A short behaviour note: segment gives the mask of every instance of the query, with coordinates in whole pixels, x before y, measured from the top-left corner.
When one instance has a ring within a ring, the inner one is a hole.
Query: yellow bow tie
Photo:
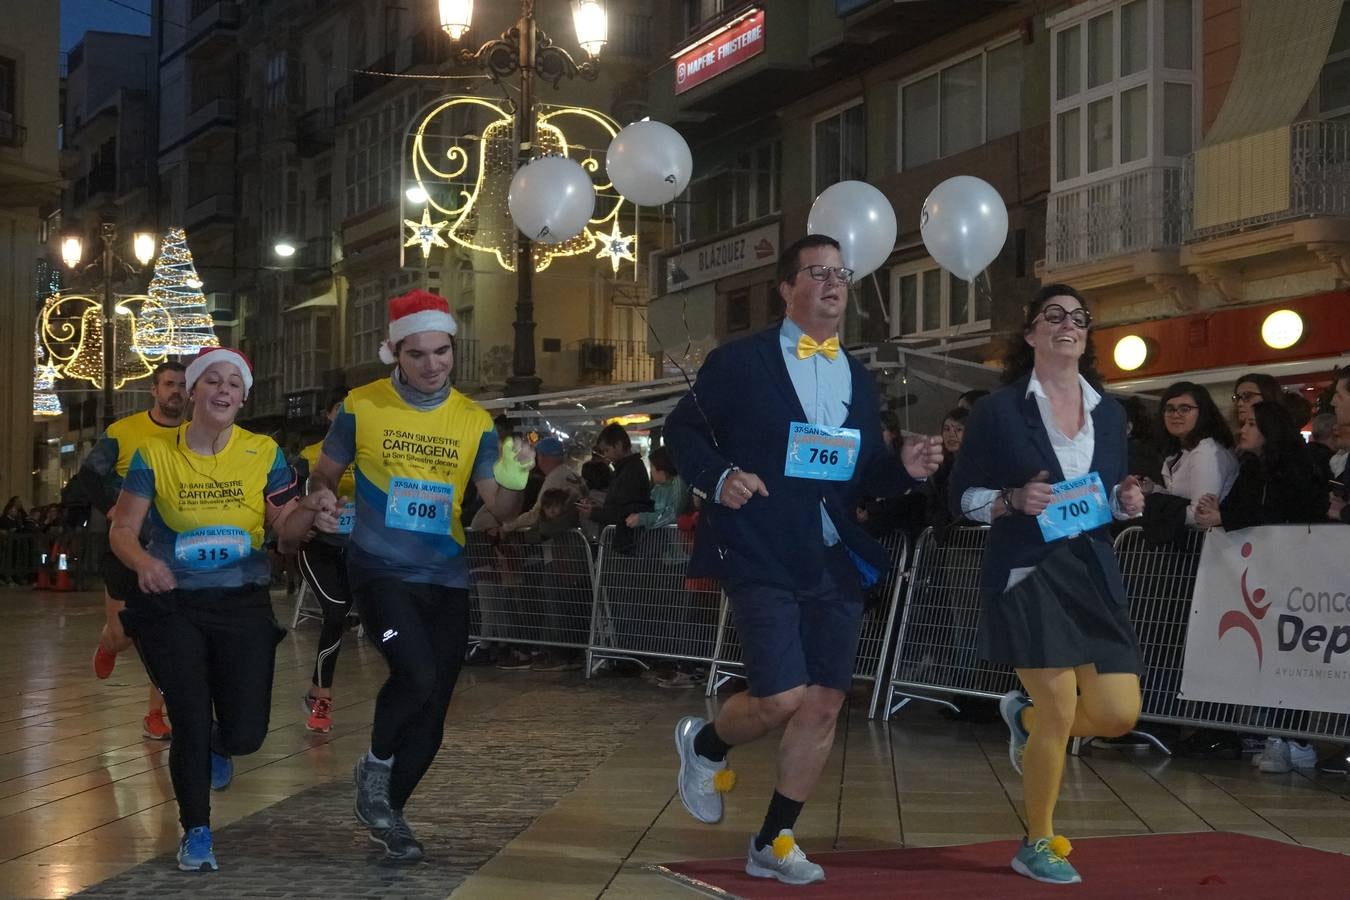
[[[809,358],[817,353],[821,353],[832,361],[836,359],[840,351],[840,345],[837,337],[831,337],[822,342],[818,342],[808,335],[802,334],[799,338],[796,349],[796,354],[799,359],[805,359]]]

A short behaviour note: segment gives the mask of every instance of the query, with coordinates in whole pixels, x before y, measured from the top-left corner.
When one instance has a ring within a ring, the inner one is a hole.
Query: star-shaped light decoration
[[[613,272],[617,273],[621,261],[625,259],[636,263],[633,247],[637,235],[624,235],[619,231],[618,217],[616,216],[609,234],[597,234],[596,239],[602,248],[595,258],[602,259],[607,258],[611,261]]]
[[[431,222],[429,207],[424,207],[423,214],[421,221],[405,219],[404,224],[410,230],[410,235],[404,245],[405,247],[420,246],[424,259],[428,259],[432,246],[446,248],[450,246],[441,233],[449,224],[448,219],[437,222]]]

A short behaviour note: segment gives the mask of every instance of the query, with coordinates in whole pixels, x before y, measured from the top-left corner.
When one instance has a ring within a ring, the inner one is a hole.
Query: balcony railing
[[[1152,250],[1178,248],[1188,225],[1189,192],[1184,168],[1179,166],[1147,168],[1051,195],[1047,212],[1047,245],[1046,268],[1052,270]]]
[[[1187,241],[1200,240],[1271,223],[1315,216],[1350,216],[1350,122],[1305,121],[1199,150],[1190,159],[1195,187],[1193,226],[1186,236]]]
[[[646,341],[586,339],[578,342],[577,351],[579,384],[609,384],[651,381],[656,377],[657,357],[650,353]]]

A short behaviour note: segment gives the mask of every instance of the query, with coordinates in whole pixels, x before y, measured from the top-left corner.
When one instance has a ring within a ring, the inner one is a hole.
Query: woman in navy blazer
[[[1090,339],[1091,316],[1077,291],[1066,285],[1047,285],[1028,306],[1025,322],[1005,361],[1005,387],[974,405],[950,484],[952,513],[992,523],[982,564],[980,654],[994,662],[1013,666],[1025,690],[1007,693],[999,705],[1011,733],[1010,754],[1014,768],[1023,773],[1028,835],[1011,864],[1015,871],[1042,882],[1073,883],[1082,880],[1067,860],[1070,842],[1054,833],[1052,821],[1063,769],[1066,741],[1072,736],[1116,736],[1131,730],[1140,711],[1140,654],[1108,528],[1112,518],[1130,518],[1142,512],[1143,496],[1136,478],[1126,472],[1126,416],[1120,404],[1099,392]],[[1070,506],[1054,492],[1054,484],[1087,481]]]

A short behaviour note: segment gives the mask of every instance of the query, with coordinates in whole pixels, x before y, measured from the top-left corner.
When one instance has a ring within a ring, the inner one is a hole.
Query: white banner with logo
[[[1311,526],[1262,526],[1228,533],[1216,528],[1208,533],[1203,546],[1188,629],[1181,692],[1184,699],[1343,713],[1350,713],[1350,568],[1346,564],[1350,543],[1350,527],[1330,524]]]

